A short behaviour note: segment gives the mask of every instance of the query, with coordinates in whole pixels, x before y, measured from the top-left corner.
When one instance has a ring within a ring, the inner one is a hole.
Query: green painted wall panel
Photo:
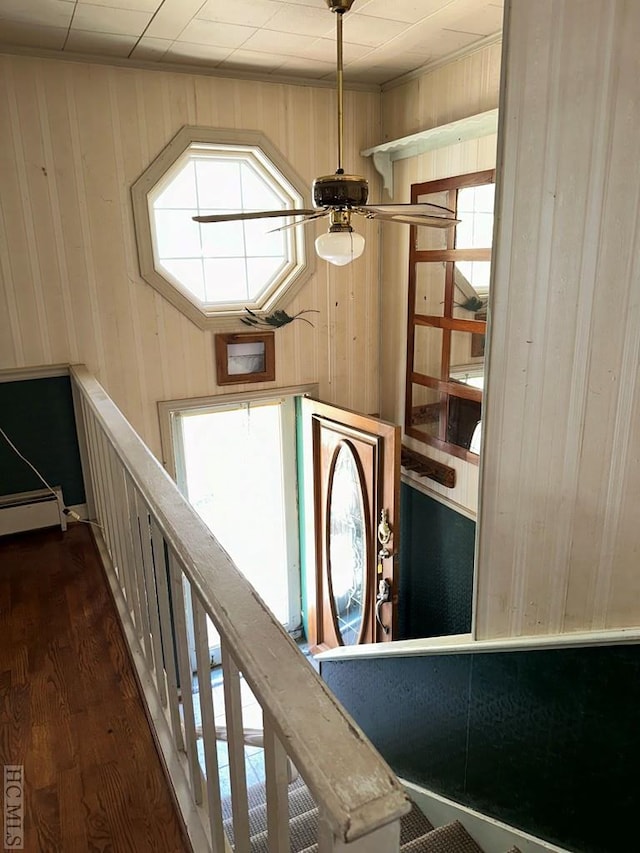
[[[68,506],[85,502],[85,496],[72,399],[70,377],[62,376],[0,383],[0,426],[19,450],[40,472],[51,486],[62,486],[64,501]],[[44,488],[43,484],[25,462],[19,458],[0,434],[0,495],[4,495]]]
[[[400,579],[399,584],[399,639],[407,639],[465,633],[471,630],[474,560],[475,522],[458,513],[406,484],[401,485]]]

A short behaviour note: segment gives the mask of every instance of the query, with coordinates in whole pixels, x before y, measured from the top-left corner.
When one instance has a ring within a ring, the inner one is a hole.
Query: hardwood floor
[[[189,850],[147,722],[115,610],[87,526],[76,523],[66,533],[56,530],[0,538],[0,764],[24,765],[25,799],[25,851],[32,853],[75,853],[81,851],[106,853]]]

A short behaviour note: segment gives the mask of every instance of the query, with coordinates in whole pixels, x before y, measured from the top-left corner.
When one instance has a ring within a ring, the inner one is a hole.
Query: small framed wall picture
[[[275,347],[274,332],[269,331],[259,333],[215,334],[215,349],[217,385],[226,385],[257,382],[275,381]]]

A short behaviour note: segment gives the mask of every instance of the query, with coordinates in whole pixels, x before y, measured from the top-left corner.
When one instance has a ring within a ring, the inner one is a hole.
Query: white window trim
[[[239,319],[244,313],[244,306],[237,305],[215,314],[213,310],[198,306],[191,295],[166,278],[156,269],[153,242],[153,230],[149,212],[148,195],[172,168],[190,146],[200,144],[205,148],[209,145],[237,146],[238,150],[251,146],[260,149],[265,159],[275,166],[274,177],[280,172],[284,178],[301,197],[305,207],[310,207],[309,188],[270,141],[259,131],[223,130],[186,125],[174,137],[131,187],[134,223],[141,277],[201,329],[214,329],[218,331],[230,331],[239,329]],[[255,311],[259,314],[269,314],[289,301],[315,271],[315,253],[310,230],[302,226],[294,230],[302,262],[284,282],[266,294],[261,308]]]

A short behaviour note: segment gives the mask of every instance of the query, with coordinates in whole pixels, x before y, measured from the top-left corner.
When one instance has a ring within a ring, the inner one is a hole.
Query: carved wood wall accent
[[[427,477],[448,488],[455,489],[456,481],[456,471],[455,469],[437,461],[424,456],[402,445],[401,454],[401,466],[420,475]]]

